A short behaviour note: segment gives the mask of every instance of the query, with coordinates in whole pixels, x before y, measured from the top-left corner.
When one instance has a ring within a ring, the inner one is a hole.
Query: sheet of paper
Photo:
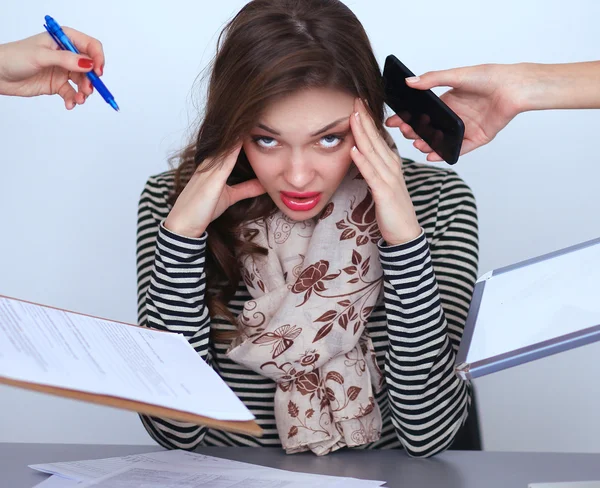
[[[56,474],[63,477],[81,481],[92,480],[140,462],[159,465],[172,464],[178,464],[191,466],[202,465],[214,466],[223,465],[229,468],[235,465],[243,467],[253,466],[248,464],[181,450],[173,450],[169,451],[162,451],[118,457],[77,461],[61,462],[29,465],[31,469],[51,474]]]
[[[592,246],[490,277],[486,282],[474,332],[466,362],[471,363],[580,330],[600,324],[600,301],[598,297],[600,278],[600,243]]]
[[[36,488],[72,488],[80,486],[78,481],[69,479],[56,475],[52,475],[45,480],[38,484],[33,487]]]
[[[176,409],[221,420],[253,420],[252,414],[222,380],[215,371],[200,358],[182,335],[151,330],[0,297],[0,375],[12,379],[119,397]]]
[[[279,478],[275,476],[268,478],[250,475],[236,471],[228,471],[217,467],[200,469],[196,467],[166,465],[160,466],[144,463],[137,463],[119,471],[95,480],[83,483],[80,488],[130,488],[142,486],[146,488],[190,488],[194,487],[223,488],[295,488],[306,487],[306,480],[300,478],[296,480]],[[324,488],[340,488],[348,486],[346,478],[322,477],[318,482],[318,486]]]
[[[275,478],[281,480],[303,480],[305,484],[314,484],[331,477],[306,473],[298,473],[236,461],[180,450],[172,450],[168,451],[160,451],[143,454],[92,460],[40,464],[30,465],[30,468],[43,472],[83,481],[90,481],[138,463],[145,463],[156,467],[180,465],[198,469],[215,468],[223,472],[232,472],[241,473],[247,477]],[[345,477],[347,488],[360,487],[376,487],[384,485],[384,481],[360,480]]]
[[[568,482],[546,483],[530,483],[527,488],[600,488],[600,481],[588,481],[586,482]]]

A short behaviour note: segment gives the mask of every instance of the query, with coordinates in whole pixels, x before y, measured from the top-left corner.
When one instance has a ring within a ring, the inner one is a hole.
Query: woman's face
[[[350,152],[354,142],[350,127],[350,116],[353,112],[354,98],[347,93],[325,88],[310,88],[279,99],[268,106],[244,141],[243,148],[258,179],[277,206],[285,215],[294,220],[305,220],[316,216],[325,207],[346,174],[352,162]]]

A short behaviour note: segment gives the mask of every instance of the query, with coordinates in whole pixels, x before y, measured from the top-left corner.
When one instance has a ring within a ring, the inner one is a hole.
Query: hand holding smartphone
[[[458,160],[464,135],[464,123],[437,95],[430,90],[421,90],[409,87],[404,79],[415,75],[393,55],[389,55],[386,59],[383,75],[386,104],[406,123],[439,155],[449,164],[455,164]]]

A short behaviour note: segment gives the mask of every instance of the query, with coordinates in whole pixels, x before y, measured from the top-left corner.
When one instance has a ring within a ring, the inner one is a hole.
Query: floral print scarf
[[[280,211],[262,221],[249,224],[244,228],[244,236],[267,249],[268,255],[239,256],[243,278],[253,299],[246,302],[237,322],[242,334],[233,342],[227,354],[230,359],[277,382],[274,405],[277,429],[284,449],[289,453],[311,450],[320,456],[345,446],[360,446],[380,439],[382,419],[375,395],[382,387],[383,377],[377,365],[373,345],[364,327],[381,294],[383,281],[377,246],[380,234],[375,217],[375,206],[366,183],[353,165],[331,200],[317,219],[298,222],[290,220]]]

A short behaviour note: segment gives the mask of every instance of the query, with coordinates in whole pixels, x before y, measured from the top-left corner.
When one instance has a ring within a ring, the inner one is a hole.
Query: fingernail
[[[99,76],[102,76],[103,75],[104,65],[101,65],[99,71],[100,71]]]
[[[359,121],[360,121],[360,115],[358,111],[354,113],[355,118]]]
[[[91,69],[93,66],[93,61],[90,59],[84,58],[80,58],[78,61],[78,66],[81,68],[87,69]]]
[[[415,83],[419,81],[420,79],[420,77],[418,76],[414,76],[412,77],[408,77],[406,78],[406,82],[411,83]]]
[[[357,151],[357,147],[355,146],[353,146],[351,150],[355,152]]]

